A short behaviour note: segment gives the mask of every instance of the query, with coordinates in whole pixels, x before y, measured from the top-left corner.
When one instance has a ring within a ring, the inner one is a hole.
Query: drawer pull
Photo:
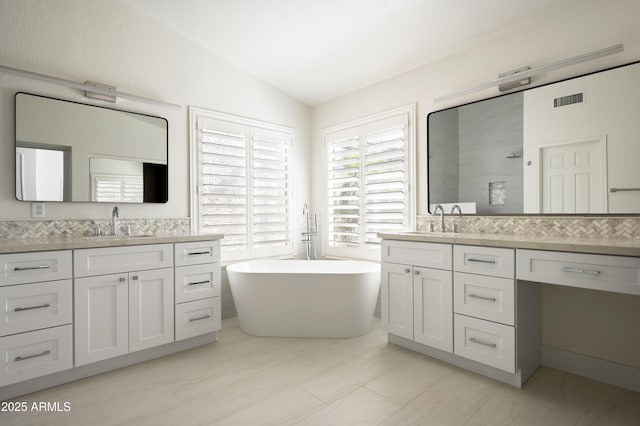
[[[188,284],[189,286],[202,284],[206,284],[210,283],[210,280],[206,280],[202,281],[190,282]]]
[[[496,348],[497,345],[494,343],[486,342],[472,337],[468,339],[469,341],[470,342],[475,343],[492,348]]]
[[[51,352],[50,350],[46,350],[40,353],[31,355],[19,356],[14,358],[14,362],[18,362],[39,357],[45,356],[50,354]]]
[[[489,297],[473,294],[469,294],[468,297],[478,299],[485,300],[493,302],[495,302],[497,299],[493,297]]]
[[[36,306],[24,307],[20,307],[14,308],[14,312],[18,312],[36,309],[46,308],[52,306],[48,303],[47,303],[40,305]]]
[[[211,318],[211,315],[207,315],[209,314],[193,318],[189,318],[189,322],[192,322],[201,320]]]
[[[584,274],[593,275],[595,276],[600,274],[602,272],[598,270],[579,269],[577,268],[563,267],[562,270],[563,272],[578,273]]]
[[[48,265],[40,265],[36,266],[18,267],[14,267],[14,271],[18,271],[17,272],[21,271],[38,270],[44,269],[48,269],[51,267]]]
[[[125,282],[126,280],[126,278],[124,277],[120,277],[118,278],[119,282]]]
[[[196,255],[211,254],[211,252],[209,251],[202,251],[198,252],[191,252],[187,253],[187,255],[192,256],[192,255]]]
[[[468,258],[467,261],[470,262],[485,263],[490,264],[494,264],[497,262],[494,260],[489,260],[472,258]]]

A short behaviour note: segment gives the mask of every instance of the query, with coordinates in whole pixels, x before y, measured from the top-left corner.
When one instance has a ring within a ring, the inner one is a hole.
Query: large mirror
[[[16,199],[23,201],[57,201],[127,203],[165,203],[168,199],[168,122],[163,118],[57,99],[20,92],[15,95],[16,116]]]
[[[452,204],[460,204],[464,213],[498,215],[533,214],[640,214],[640,67],[640,63],[634,63],[554,83],[430,113],[427,117],[429,210],[441,203],[448,213]]]

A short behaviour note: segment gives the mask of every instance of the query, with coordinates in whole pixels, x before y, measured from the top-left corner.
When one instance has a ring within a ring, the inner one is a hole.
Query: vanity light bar
[[[434,102],[438,103],[450,100],[455,98],[473,93],[496,86],[504,85],[522,80],[545,72],[562,68],[613,54],[622,52],[624,49],[623,43],[612,46],[587,53],[551,63],[535,68],[523,71],[493,80],[489,82],[470,88],[462,90],[443,96],[435,98]]]
[[[127,93],[117,91],[114,89],[91,82],[81,83],[61,78],[33,72],[16,68],[0,65],[0,72],[25,77],[56,84],[62,85],[70,88],[82,90],[87,93],[96,94],[105,97],[119,97],[145,103],[175,108],[181,108],[181,105],[166,102]],[[84,96],[91,97],[89,94]],[[99,98],[94,95],[93,98]]]

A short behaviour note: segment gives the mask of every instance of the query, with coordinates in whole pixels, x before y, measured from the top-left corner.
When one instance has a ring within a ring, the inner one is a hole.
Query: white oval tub
[[[226,267],[240,327],[246,333],[257,336],[303,337],[345,338],[362,335],[370,330],[380,287],[380,265],[373,262],[321,260],[258,260],[234,264]]]

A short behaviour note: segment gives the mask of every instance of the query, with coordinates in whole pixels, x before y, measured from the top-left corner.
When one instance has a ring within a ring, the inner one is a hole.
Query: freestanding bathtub
[[[258,260],[234,264],[226,267],[240,327],[246,333],[258,336],[305,337],[342,338],[359,336],[370,331],[380,286],[380,265],[372,262],[327,260]]]

